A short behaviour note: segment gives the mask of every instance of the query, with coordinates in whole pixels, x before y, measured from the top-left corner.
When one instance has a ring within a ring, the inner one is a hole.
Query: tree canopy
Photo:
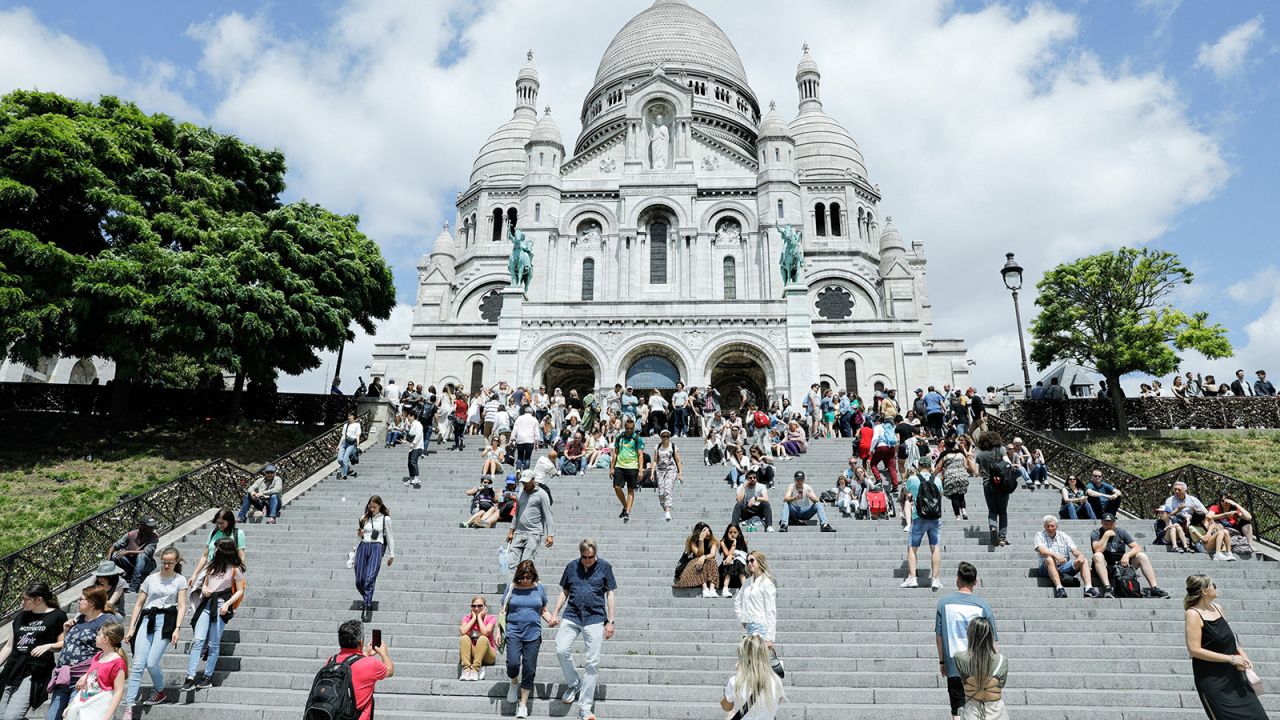
[[[1033,343],[1031,357],[1041,371],[1058,360],[1071,359],[1104,375],[1110,388],[1118,389],[1121,376],[1137,372],[1161,376],[1176,371],[1181,361],[1175,351],[1195,350],[1209,358],[1229,357],[1233,352],[1223,326],[1209,323],[1207,312],[1187,313],[1172,306],[1170,300],[1177,287],[1191,284],[1194,276],[1173,253],[1148,249],[1120,248],[1056,266],[1037,284],[1040,313],[1030,326]],[[1119,392],[1112,392],[1118,429],[1127,430]]]
[[[320,365],[319,350],[335,350],[347,340],[352,322],[372,333],[374,320],[388,318],[395,301],[393,279],[376,243],[358,231],[358,217],[338,215],[310,202],[282,203],[286,159],[279,151],[261,149],[231,136],[159,115],[147,115],[131,103],[104,96],[96,105],[43,92],[17,91],[0,98],[0,341],[10,358],[33,365],[42,355],[102,356],[116,361],[118,378],[131,379],[146,375],[148,367],[172,359],[228,369],[240,379],[273,380],[277,372],[298,373]]]

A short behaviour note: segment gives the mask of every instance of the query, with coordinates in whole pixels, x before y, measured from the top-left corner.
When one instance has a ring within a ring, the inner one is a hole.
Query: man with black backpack
[[[1135,564],[1150,585],[1149,596],[1156,598],[1168,598],[1168,593],[1159,588],[1155,574],[1148,557],[1136,540],[1124,529],[1116,527],[1116,514],[1107,513],[1102,516],[1101,525],[1091,533],[1092,558],[1094,569],[1104,588],[1102,597],[1144,597],[1137,580],[1137,573],[1132,569]]]
[[[385,639],[366,650],[364,646],[364,624],[357,620],[350,620],[341,624],[338,630],[339,653],[331,657],[315,677],[304,712],[304,720],[371,720],[373,716],[375,687],[377,682],[395,676],[395,666],[389,655],[389,648]]]
[[[907,553],[907,575],[900,588],[918,588],[917,574],[917,552],[920,544],[927,534],[931,549],[930,587],[935,592],[943,588],[939,577],[941,560],[940,535],[943,501],[941,478],[934,476],[925,469],[916,467],[905,483],[907,492],[911,498],[912,518]]]

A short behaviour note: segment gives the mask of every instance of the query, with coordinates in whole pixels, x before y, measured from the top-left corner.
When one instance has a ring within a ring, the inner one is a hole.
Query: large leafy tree
[[[1058,360],[1071,359],[1104,375],[1109,388],[1118,389],[1122,375],[1138,372],[1160,376],[1176,371],[1181,361],[1175,351],[1195,350],[1210,358],[1229,357],[1233,351],[1221,324],[1209,324],[1207,312],[1189,314],[1172,306],[1170,299],[1177,288],[1192,283],[1193,275],[1173,253],[1148,249],[1120,248],[1056,266],[1036,285],[1040,293],[1035,303],[1042,309],[1030,328],[1033,341],[1032,359],[1041,370]],[[1111,392],[1118,430],[1128,431],[1124,408],[1119,392]]]
[[[134,105],[108,96],[91,104],[48,93],[17,91],[0,99],[0,341],[10,357],[30,364],[47,355],[103,356],[117,362],[117,375],[125,380],[154,375],[153,366],[173,359],[184,365],[214,365],[236,373],[238,387],[246,377],[269,382],[280,371],[295,373],[319,366],[318,350],[335,350],[347,339],[352,322],[371,332],[374,320],[388,317],[395,300],[392,276],[375,243],[357,229],[358,218],[339,216],[310,203],[281,204],[286,161],[279,151],[259,149],[236,138],[161,115],[146,115]]]

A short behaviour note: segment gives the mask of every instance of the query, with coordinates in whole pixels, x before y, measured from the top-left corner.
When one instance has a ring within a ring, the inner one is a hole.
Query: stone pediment
[[[894,261],[887,270],[881,273],[881,277],[886,280],[912,279],[913,275],[900,259]]]

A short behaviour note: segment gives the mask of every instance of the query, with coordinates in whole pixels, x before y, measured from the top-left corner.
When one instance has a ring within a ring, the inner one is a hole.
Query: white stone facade
[[[821,109],[819,69],[805,46],[796,74],[799,112],[789,124],[772,103],[763,116],[734,46],[714,22],[681,0],[660,0],[628,22],[609,45],[581,111],[582,130],[570,153],[548,108],[539,119],[536,108],[539,83],[532,56],[516,77],[516,111],[479,150],[468,189],[458,194],[453,234],[447,224],[421,262],[413,329],[405,343],[378,345],[374,373],[397,380],[476,387],[494,382],[584,390],[626,383],[664,388],[675,375],[687,384],[713,384],[725,391],[744,383],[760,396],[798,396],[815,380],[869,397],[878,388],[934,383],[967,384],[968,371],[962,339],[934,339],[922,243],[907,244],[880,210],[881,196],[851,135]],[[514,224],[534,243],[533,279],[527,294],[509,288],[507,231]],[[802,231],[805,260],[800,283],[784,288],[779,269],[784,224]]]
[[[0,362],[0,382],[22,382],[68,384],[91,384],[95,379],[102,383],[114,378],[115,366],[114,361],[97,358],[60,357],[58,358],[43,358],[34,367],[9,360]]]

